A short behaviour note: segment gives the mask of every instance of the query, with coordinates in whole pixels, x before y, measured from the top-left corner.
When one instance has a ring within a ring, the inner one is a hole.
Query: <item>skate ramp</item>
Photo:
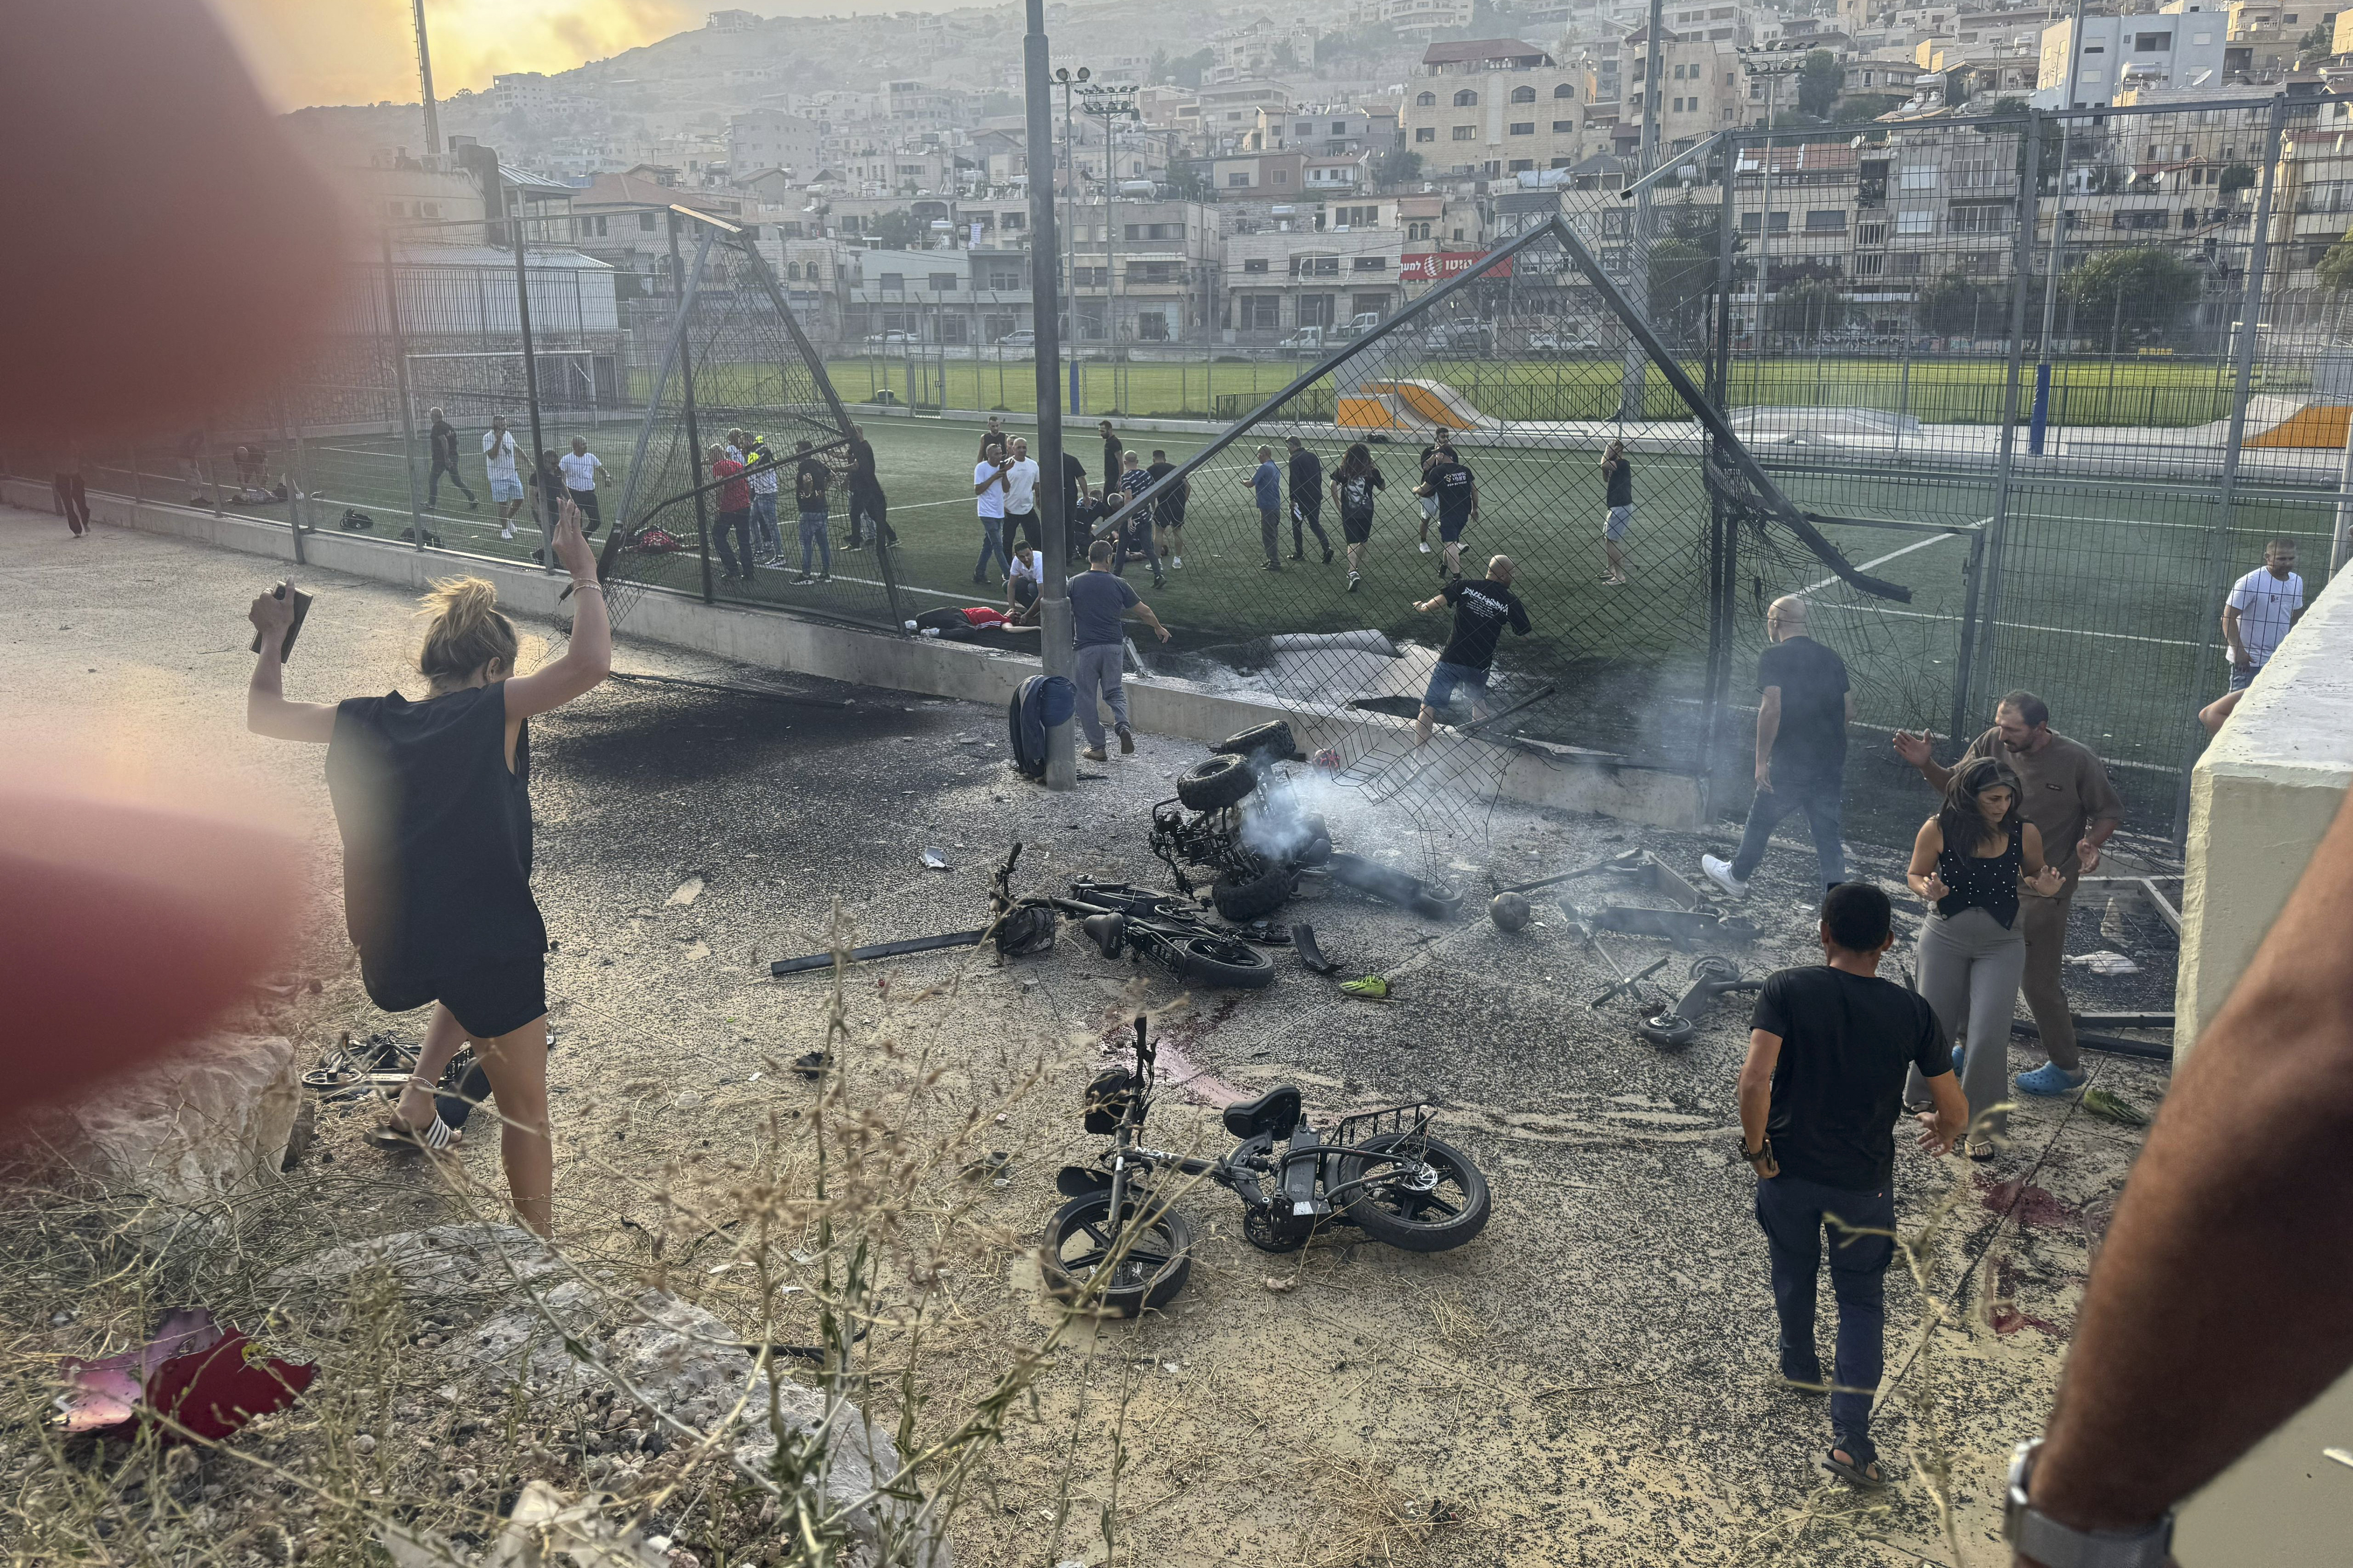
[[[1360,389],[1363,394],[1392,399],[1395,412],[1404,415],[1416,426],[1443,425],[1457,430],[1502,430],[1503,422],[1479,412],[1451,385],[1432,379],[1366,381]]]
[[[2258,432],[2247,434],[2242,444],[2248,448],[2274,448],[2343,449],[2348,440],[2348,426],[2353,426],[2353,406],[2316,405],[2305,405]],[[2254,416],[2263,399],[2250,399],[2249,414]]]

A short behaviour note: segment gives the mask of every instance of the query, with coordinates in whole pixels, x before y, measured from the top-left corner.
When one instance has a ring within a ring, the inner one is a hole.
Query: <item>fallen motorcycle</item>
[[[1126,955],[1157,963],[1183,979],[1214,988],[1255,989],[1270,985],[1275,973],[1272,960],[1261,946],[1206,923],[1180,899],[1128,885],[1082,879],[1071,884],[1071,898],[1024,900],[1077,917],[1082,931],[1106,959]]]
[[[1289,900],[1300,869],[1323,864],[1333,853],[1329,829],[1323,816],[1304,812],[1275,765],[1297,755],[1290,725],[1278,720],[1230,736],[1176,780],[1176,795],[1153,806],[1148,847],[1168,868],[1180,891],[1193,896],[1197,885],[1187,866],[1208,869],[1213,878],[1208,899],[1226,920],[1239,924],[1269,915]]]
[[[1123,1317],[1166,1305],[1189,1278],[1194,1235],[1190,1222],[1153,1183],[1160,1172],[1207,1178],[1234,1192],[1244,1205],[1242,1235],[1269,1253],[1297,1250],[1324,1224],[1353,1224],[1373,1238],[1409,1251],[1437,1252],[1461,1247],[1477,1236],[1490,1218],[1491,1200],[1485,1179],[1463,1152],[1429,1135],[1431,1109],[1419,1102],[1345,1117],[1324,1135],[1305,1121],[1300,1089],[1288,1084],[1222,1111],[1223,1125],[1240,1144],[1222,1159],[1204,1160],[1149,1147],[1141,1142],[1154,1092],[1155,1050],[1145,1017],[1135,1019],[1134,1065],[1106,1070],[1090,1084],[1085,1103],[1085,1129],[1113,1136],[1097,1166],[1065,1165],[1056,1184],[1067,1199],[1046,1227],[1043,1262],[1048,1289],[1061,1300],[1089,1301]]]

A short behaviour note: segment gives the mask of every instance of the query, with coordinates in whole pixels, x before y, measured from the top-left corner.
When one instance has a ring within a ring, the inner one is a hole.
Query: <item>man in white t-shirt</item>
[[[583,516],[585,537],[592,537],[602,523],[597,486],[609,480],[609,473],[588,447],[585,438],[575,437],[569,452],[558,458],[558,465],[570,499]]]
[[[498,506],[501,538],[510,540],[515,537],[512,519],[523,501],[524,494],[517,467],[517,444],[501,414],[492,417],[490,430],[483,437],[482,448],[491,498]]]
[[[973,480],[983,544],[972,580],[976,584],[988,585],[991,562],[1005,563],[1003,530],[1012,458],[1000,446],[990,446],[974,468]]]
[[[1039,477],[1039,466],[1029,457],[1026,438],[1012,437],[1009,451],[1012,461],[1008,470],[1003,528],[1003,549],[1008,563],[1012,558],[1017,534],[1033,546],[1042,544],[1042,533],[1037,513],[1035,498]]]
[[[2237,691],[2248,687],[2305,610],[2304,584],[2295,569],[2297,549],[2293,540],[2277,536],[2267,542],[2263,566],[2242,576],[2230,590],[2221,621],[2230,666],[2229,690]]]
[[[1013,552],[1008,563],[1008,618],[1014,625],[1028,625],[1038,617],[1041,605],[1043,558],[1038,548],[1028,539],[1014,542]]]

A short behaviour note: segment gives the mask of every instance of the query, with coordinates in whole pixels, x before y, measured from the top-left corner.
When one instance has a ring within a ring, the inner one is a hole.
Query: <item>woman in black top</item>
[[[2046,896],[2056,895],[2063,882],[2060,872],[2044,863],[2040,832],[2019,815],[2020,784],[2016,774],[1993,758],[1980,758],[1954,770],[1940,810],[1918,831],[1907,875],[1908,886],[1933,907],[1916,943],[1917,986],[1950,1037],[1968,1041],[1955,1048],[1955,1065],[1972,1111],[1968,1152],[1973,1159],[1990,1159],[2007,1120],[1989,1109],[2006,1099],[2009,1034],[2025,960],[2025,935],[2018,918],[2021,884]]]
[[[1386,488],[1383,474],[1373,462],[1367,445],[1359,441],[1349,446],[1329,482],[1339,512],[1346,555],[1348,573],[1347,592],[1356,592],[1360,584],[1363,559],[1372,526],[1376,494]]]
[[[517,1215],[537,1235],[550,1234],[553,1168],[546,1089],[545,931],[528,883],[533,860],[526,719],[559,707],[600,683],[610,668],[610,632],[593,552],[583,536],[576,507],[562,501],[554,548],[573,579],[576,617],[566,652],[529,676],[513,676],[518,640],[489,583],[473,577],[438,581],[424,603],[430,620],[418,664],[430,687],[422,702],[396,692],[329,705],[285,700],[280,651],[290,621],[291,602],[263,595],[248,611],[262,641],[248,699],[248,728],[269,738],[327,744],[326,774],[343,846],[347,924],[371,1001],[392,1013],[434,1005],[417,1067],[385,1129],[438,1150],[455,1140],[435,1110],[434,1092],[446,1064],[471,1039],[501,1117],[503,1163]]]

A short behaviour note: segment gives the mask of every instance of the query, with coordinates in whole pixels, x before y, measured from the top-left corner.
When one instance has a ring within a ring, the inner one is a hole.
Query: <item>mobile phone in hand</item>
[[[285,601],[290,595],[293,605],[292,617],[280,647],[281,665],[290,658],[313,597],[282,581],[273,589],[273,597]],[[249,650],[259,655],[261,648],[261,634],[258,631]]]

